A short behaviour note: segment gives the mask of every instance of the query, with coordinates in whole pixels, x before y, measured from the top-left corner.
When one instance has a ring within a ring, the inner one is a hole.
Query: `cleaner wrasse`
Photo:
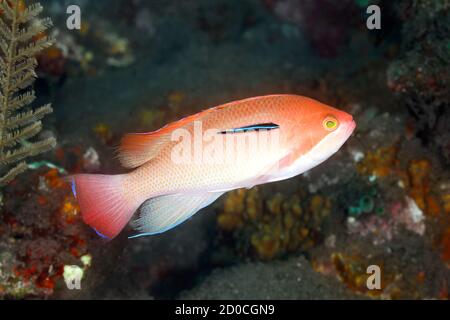
[[[116,175],[82,174],[72,176],[72,187],[79,204],[84,221],[100,234],[111,239],[118,235],[139,208],[139,216],[131,223],[138,232],[136,236],[158,234],[173,228],[216,200],[225,192],[240,188],[250,188],[256,185],[287,179],[300,174],[320,164],[336,152],[351,135],[356,125],[351,115],[310,98],[294,95],[270,95],[241,100],[211,108],[169,124],[155,132],[128,134],[122,139],[118,155],[122,166],[133,170],[128,173]]]

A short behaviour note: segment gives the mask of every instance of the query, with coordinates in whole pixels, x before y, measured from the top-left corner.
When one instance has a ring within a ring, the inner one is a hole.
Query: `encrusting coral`
[[[36,142],[27,141],[41,131],[42,127],[41,119],[47,114],[51,113],[52,109],[50,103],[34,110],[20,110],[28,107],[35,100],[35,92],[29,88],[33,83],[36,77],[35,69],[37,65],[35,56],[42,50],[51,46],[52,40],[46,37],[44,33],[52,24],[50,18],[40,19],[36,18],[43,10],[41,4],[36,4],[26,7],[22,0],[0,0],[0,132],[0,186],[6,185],[18,175],[27,169],[27,165],[24,159],[47,151],[56,146],[56,140],[52,137]]]
[[[266,195],[261,188],[255,187],[249,190],[241,189],[230,192],[225,198],[223,210],[219,212],[217,219],[219,228],[226,233],[232,234],[235,239],[234,243],[238,253],[249,254],[248,249],[260,260],[271,260],[296,251],[305,251],[312,247],[319,240],[321,225],[331,212],[332,206],[330,199],[320,195],[314,195],[310,197],[304,194],[298,193],[288,196],[278,192],[264,200]]]

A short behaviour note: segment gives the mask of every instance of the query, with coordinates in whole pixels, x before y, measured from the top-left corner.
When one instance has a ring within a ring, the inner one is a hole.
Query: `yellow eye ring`
[[[335,117],[331,116],[327,116],[323,121],[323,126],[325,130],[329,131],[333,131],[338,127],[339,123],[338,121]]]

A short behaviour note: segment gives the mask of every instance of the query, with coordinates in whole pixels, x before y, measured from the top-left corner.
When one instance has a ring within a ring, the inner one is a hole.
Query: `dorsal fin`
[[[122,165],[127,168],[135,168],[149,161],[159,154],[160,150],[164,147],[166,143],[170,142],[171,133],[178,128],[186,127],[191,124],[195,120],[202,118],[206,113],[211,113],[215,108],[205,110],[193,115],[188,116],[180,120],[170,123],[158,130],[146,133],[133,133],[125,135],[122,139],[120,144],[118,157]]]
[[[134,133],[125,135],[122,139],[118,155],[119,160],[122,165],[127,168],[135,168],[145,163],[155,157],[170,138],[169,134],[160,134],[151,132],[149,133]]]

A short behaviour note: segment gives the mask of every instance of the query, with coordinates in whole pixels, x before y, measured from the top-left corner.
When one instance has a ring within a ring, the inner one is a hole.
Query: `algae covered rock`
[[[418,136],[427,144],[438,151],[447,164],[450,160],[450,132],[448,128],[450,121],[450,64],[450,2],[446,0],[431,1],[423,0],[410,0],[400,2],[396,5],[397,13],[403,23],[401,37],[402,54],[394,61],[390,65],[387,71],[387,82],[390,89],[402,98],[401,104],[406,105],[417,121],[417,128]]]

